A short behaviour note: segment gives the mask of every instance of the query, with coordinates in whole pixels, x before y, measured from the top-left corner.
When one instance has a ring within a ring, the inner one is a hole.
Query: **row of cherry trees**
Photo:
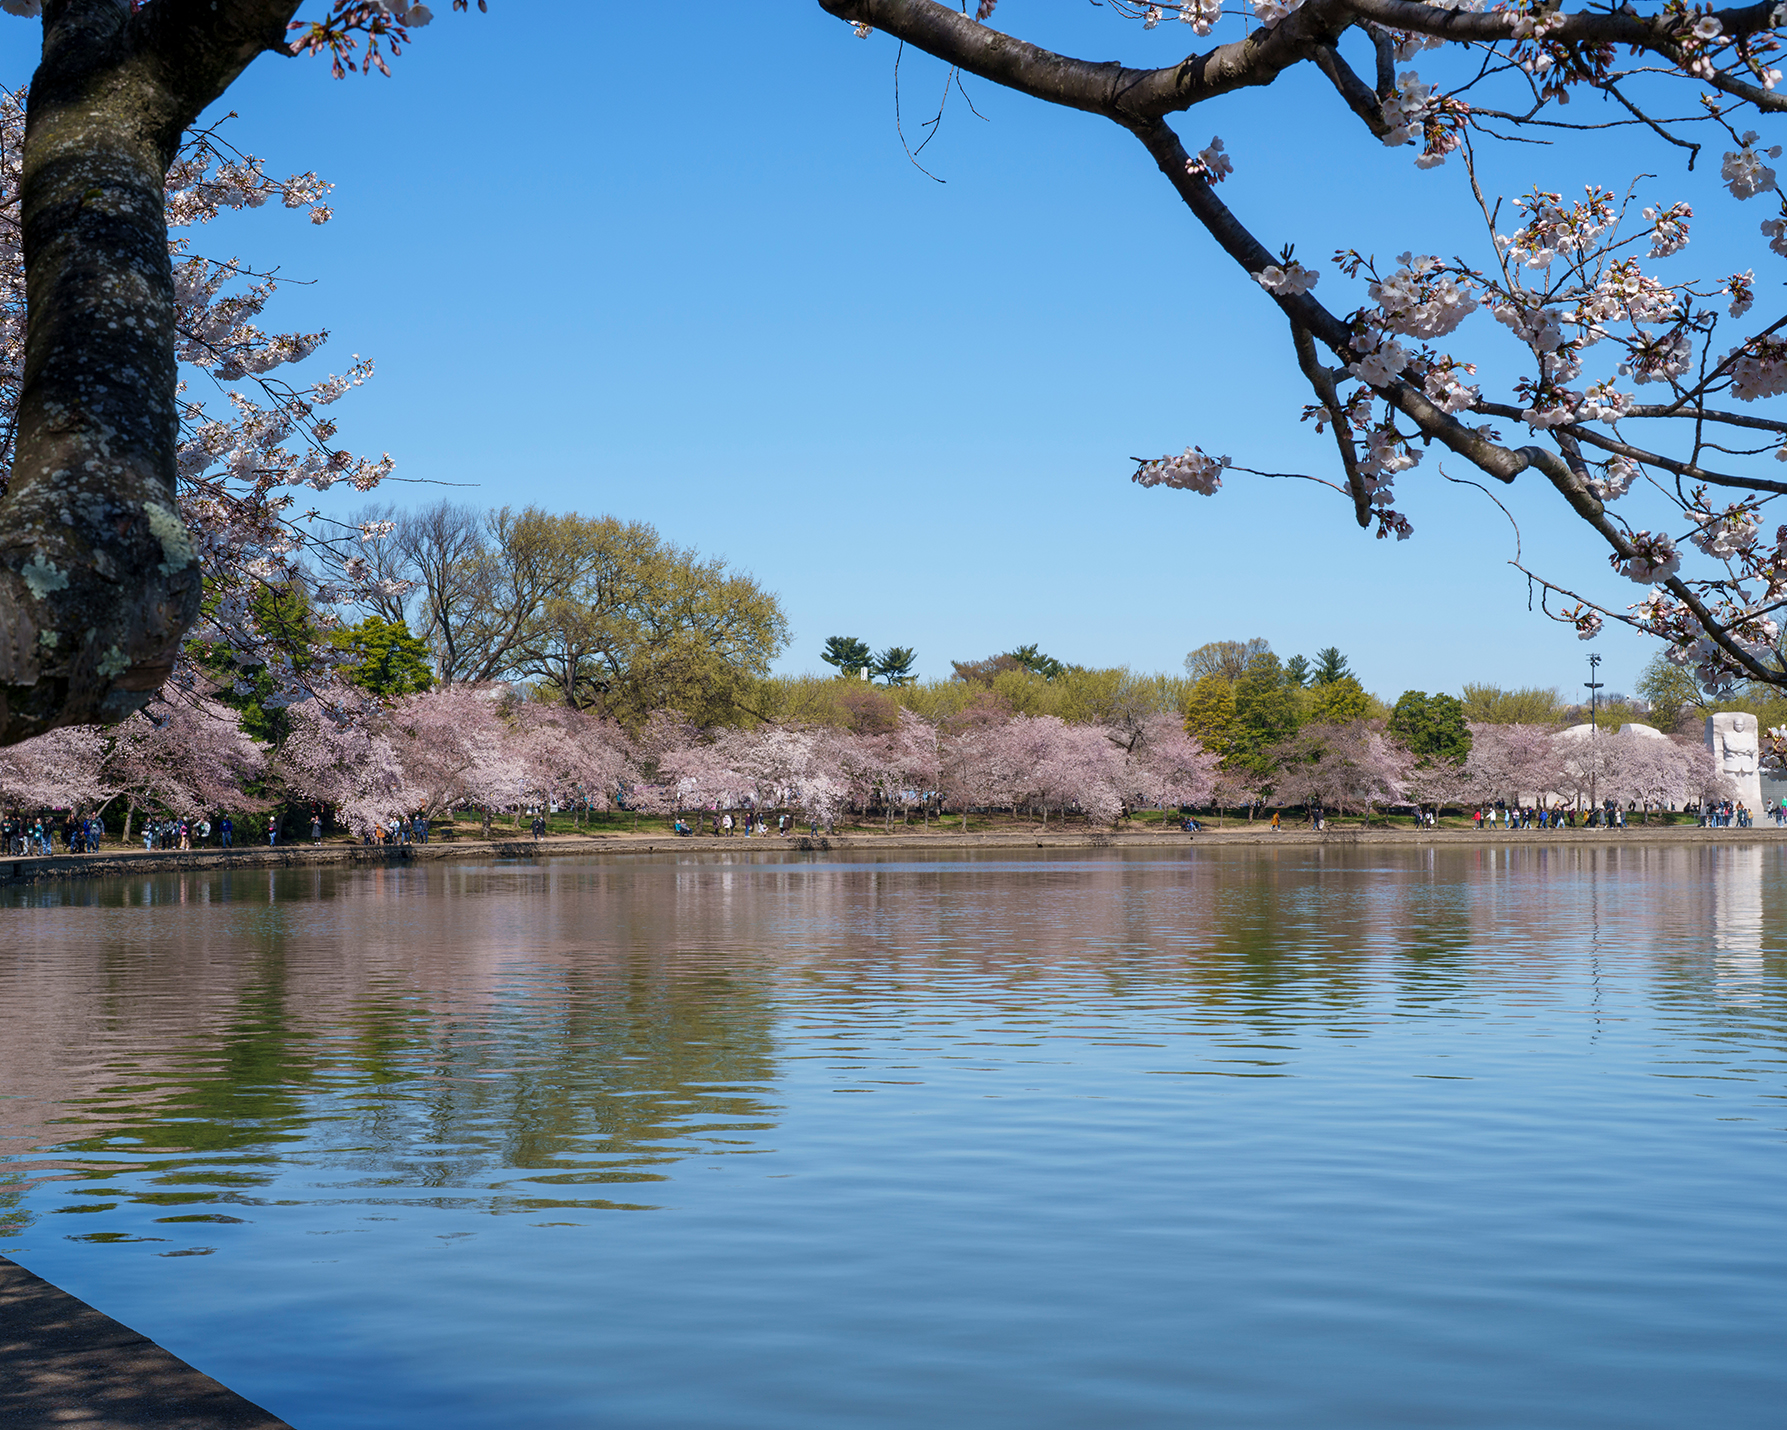
[[[847,804],[905,811],[997,806],[1060,812],[1071,808],[1106,823],[1135,807],[1207,803],[1218,791],[1217,763],[1171,714],[1153,715],[1120,730],[1067,723],[1054,717],[993,714],[947,731],[905,710],[894,729],[872,732],[780,726],[702,732],[672,712],[656,713],[636,735],[588,711],[515,699],[506,687],[457,685],[385,702],[342,682],[289,709],[289,734],[271,751],[242,734],[236,713],[207,697],[156,702],[111,732],[85,727],[56,731],[0,752],[0,806],[94,810],[123,798],[132,811],[154,809],[179,816],[266,803],[275,797],[325,803],[358,832],[418,810],[433,818],[458,810],[505,811],[544,805],[663,814],[701,808],[789,809],[828,828]]]
[[[1734,797],[1703,745],[1651,735],[1567,732],[1531,725],[1473,725],[1466,759],[1419,761],[1374,722],[1307,726],[1273,748],[1270,777],[1223,766],[1170,712],[1118,724],[1071,724],[1054,717],[1014,715],[988,704],[959,719],[935,724],[905,709],[890,728],[867,730],[789,724],[701,731],[673,712],[659,712],[634,733],[587,711],[516,699],[508,687],[459,685],[385,701],[338,682],[289,711],[289,734],[272,750],[246,737],[235,712],[207,697],[156,703],[110,732],[84,727],[57,731],[0,752],[0,807],[92,811],[122,801],[126,809],[184,816],[291,800],[327,805],[357,833],[419,810],[431,818],[471,808],[491,814],[545,805],[666,815],[692,810],[786,810],[829,829],[846,807],[880,807],[887,818],[986,808],[1027,809],[1043,819],[1069,811],[1105,824],[1139,808],[1306,806],[1353,812],[1391,804],[1580,804],[1607,799],[1651,809]]]
[[[1735,799],[1739,791],[1720,771],[1709,749],[1697,741],[1631,733],[1563,731],[1537,725],[1473,725],[1471,753],[1461,766],[1441,762],[1407,772],[1404,788],[1409,799],[1429,804],[1464,803],[1530,806],[1561,803],[1582,806],[1611,799],[1622,805],[1654,809]]]

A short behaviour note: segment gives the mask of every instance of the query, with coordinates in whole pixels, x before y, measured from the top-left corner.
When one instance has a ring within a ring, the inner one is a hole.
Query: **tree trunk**
[[[185,129],[261,51],[280,45],[297,0],[162,0],[139,11],[116,0],[45,0],[43,56],[31,84],[20,196],[29,316],[15,464],[0,510],[0,743],[9,744],[69,723],[113,723],[142,707],[169,676],[182,638],[199,611],[201,560],[177,512],[176,302],[167,243],[164,178]]]

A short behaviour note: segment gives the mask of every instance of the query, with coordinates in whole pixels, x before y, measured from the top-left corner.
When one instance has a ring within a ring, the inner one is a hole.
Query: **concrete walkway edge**
[[[0,1426],[7,1430],[44,1430],[62,1425],[96,1430],[293,1430],[289,1425],[127,1327],[6,1258],[0,1256]]]
[[[426,845],[368,846],[342,842],[192,851],[107,851],[96,854],[37,857],[0,856],[0,886],[64,879],[156,876],[173,872],[349,866],[379,867],[438,861],[510,860],[595,855],[713,852],[740,854],[864,851],[985,851],[1049,849],[1160,849],[1239,844],[1265,846],[1499,847],[1616,846],[1668,844],[1748,845],[1787,842],[1787,828],[1701,828],[1697,826],[1633,826],[1624,831],[1581,829],[1505,831],[1391,829],[1318,831],[1288,826],[1274,834],[1263,822],[1258,827],[1229,827],[1198,832],[1019,831],[965,835],[940,829],[911,833],[735,837],[646,835],[555,836],[537,842],[527,837],[440,840]]]

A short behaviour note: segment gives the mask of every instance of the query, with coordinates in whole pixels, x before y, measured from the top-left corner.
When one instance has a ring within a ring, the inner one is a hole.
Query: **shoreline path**
[[[42,1430],[55,1425],[88,1430],[293,1430],[287,1424],[139,1334],[10,1260],[0,1256],[0,1426],[7,1430]]]
[[[443,840],[425,845],[371,846],[342,842],[239,847],[227,850],[153,851],[116,850],[84,855],[0,856],[0,887],[66,879],[128,877],[190,871],[299,868],[329,865],[395,865],[446,860],[522,859],[663,852],[748,853],[891,851],[984,851],[1044,849],[1169,849],[1211,845],[1463,847],[1671,844],[1753,845],[1787,842],[1787,828],[1631,827],[1625,830],[1567,829],[1505,831],[1394,829],[1315,831],[1291,826],[1275,832],[1262,822],[1258,827],[1181,832],[1044,832],[865,834],[749,838],[628,834]]]

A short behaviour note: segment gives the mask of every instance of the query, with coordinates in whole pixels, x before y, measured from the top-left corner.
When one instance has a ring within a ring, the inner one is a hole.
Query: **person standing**
[[[226,848],[233,847],[234,827],[232,818],[225,812],[219,824],[219,832],[221,847]]]
[[[322,836],[322,826],[319,809],[313,806],[311,825],[311,836],[314,844],[320,844]]]
[[[269,847],[276,846],[279,832],[277,814],[270,814],[267,823],[267,840]]]

